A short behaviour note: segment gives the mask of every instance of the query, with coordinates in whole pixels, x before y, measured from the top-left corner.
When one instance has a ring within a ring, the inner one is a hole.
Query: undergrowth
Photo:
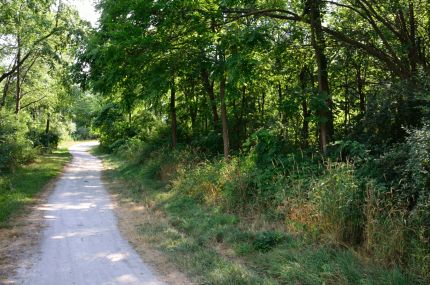
[[[302,153],[279,156],[269,161],[263,161],[256,148],[252,148],[246,153],[232,157],[229,162],[217,157],[206,157],[194,149],[180,148],[174,151],[167,148],[156,148],[135,141],[119,148],[116,155],[105,157],[114,166],[107,176],[111,179],[120,180],[128,186],[121,188],[122,194],[140,203],[144,203],[153,211],[161,211],[166,218],[166,223],[140,225],[140,233],[148,239],[151,245],[166,253],[172,261],[201,284],[425,284],[429,277],[425,267],[429,264],[425,238],[418,236],[414,229],[404,223],[404,212],[387,201],[388,192],[385,185],[370,176],[364,181],[358,172],[363,171],[362,161],[309,157]]]

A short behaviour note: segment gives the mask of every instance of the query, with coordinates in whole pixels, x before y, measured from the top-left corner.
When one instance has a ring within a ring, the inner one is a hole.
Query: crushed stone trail
[[[33,255],[31,268],[19,268],[15,280],[17,284],[34,285],[89,285],[126,284],[157,285],[166,284],[157,277],[152,269],[142,261],[140,257],[120,233],[110,197],[103,185],[101,179],[102,164],[99,159],[89,154],[88,150],[97,143],[81,143],[70,148],[73,159],[57,183],[46,204],[40,205],[43,209],[47,227],[45,228],[39,251]]]

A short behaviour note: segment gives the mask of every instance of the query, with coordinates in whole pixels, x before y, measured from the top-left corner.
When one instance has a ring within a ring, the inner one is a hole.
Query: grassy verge
[[[154,175],[157,169],[168,168],[170,162],[161,165],[153,164],[153,160],[149,158],[141,164],[133,164],[117,157],[104,155],[103,158],[109,169],[105,173],[105,178],[118,186],[113,189],[123,198],[145,206],[145,214],[149,217],[137,226],[141,241],[165,254],[168,259],[199,284],[419,284],[424,282],[401,272],[398,268],[385,268],[357,254],[352,248],[329,242],[321,242],[302,234],[291,234],[280,226],[278,221],[260,217],[252,213],[240,214],[226,211],[214,205],[210,206],[187,194],[175,182],[179,177]]]
[[[0,175],[0,227],[8,226],[8,223],[11,217],[22,212],[25,207],[33,202],[35,197],[39,194],[48,182],[60,174],[65,164],[69,161],[71,156],[67,150],[63,149],[55,151],[51,154],[39,156],[33,163],[19,168],[12,173]]]

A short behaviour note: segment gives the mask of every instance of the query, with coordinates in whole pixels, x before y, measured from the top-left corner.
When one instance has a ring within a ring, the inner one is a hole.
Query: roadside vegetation
[[[199,282],[214,284],[425,284],[430,282],[430,15],[430,1],[410,0],[345,0],[333,1],[311,0],[278,1],[206,0],[100,0],[97,6],[101,16],[98,26],[93,28],[81,21],[74,10],[62,1],[14,0],[3,2],[0,11],[0,146],[0,176],[9,177],[45,153],[50,153],[61,139],[69,137],[81,139],[100,138],[100,151],[110,154],[113,164],[112,179],[124,181],[129,187],[121,187],[124,194],[146,205],[163,220],[142,225],[141,234]],[[11,191],[7,179],[1,182]]]
[[[70,156],[67,150],[62,149],[56,150],[49,154],[40,155],[30,163],[23,166],[19,166],[14,172],[0,174],[0,228],[9,226],[10,218],[20,214],[28,205],[32,205],[34,201],[50,181],[58,176],[62,171],[66,163],[70,160]]]
[[[87,109],[89,113],[96,109],[97,99],[84,93],[77,85],[73,84],[71,72],[76,50],[82,42],[84,34],[90,29],[89,24],[82,21],[72,7],[62,1],[29,1],[13,0],[0,2],[0,215],[0,226],[6,226],[13,215],[18,213],[38,195],[49,181],[58,175],[69,158],[67,150],[57,150],[60,141],[75,139],[86,139],[94,136],[86,125],[91,119],[83,123],[80,118],[90,118],[91,114],[86,112],[82,106],[93,106]]]
[[[101,16],[98,28],[88,35],[85,47],[78,52],[76,80],[100,96],[103,107],[96,114],[92,126],[100,138],[101,150],[118,156],[122,162],[115,172],[117,178],[124,177],[138,199],[165,215],[166,225],[157,223],[142,225],[142,233],[170,255],[181,267],[207,284],[268,283],[296,284],[423,284],[430,282],[430,167],[430,68],[429,2],[412,0],[388,1],[217,1],[125,1],[101,0],[98,6]]]
[[[146,220],[138,225],[139,240],[165,254],[169,260],[199,284],[426,284],[426,266],[425,253],[420,258],[419,238],[411,228],[405,228],[402,213],[396,213],[382,185],[369,178],[363,183],[362,169],[349,162],[324,161],[320,158],[311,163],[300,154],[295,158],[286,156],[282,166],[274,167],[267,164],[256,167],[254,154],[238,157],[226,162],[220,157],[202,159],[196,152],[186,148],[149,150],[156,148],[156,144],[135,145],[131,148],[123,147],[114,155],[103,156],[107,169],[105,176],[123,200],[130,200],[145,207]]]

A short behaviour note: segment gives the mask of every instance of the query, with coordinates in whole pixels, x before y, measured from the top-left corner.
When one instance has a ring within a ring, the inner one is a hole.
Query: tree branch
[[[42,97],[27,104],[21,107],[20,110],[21,110],[30,106],[33,104],[34,104],[41,101],[47,97],[47,95],[46,95]]]

